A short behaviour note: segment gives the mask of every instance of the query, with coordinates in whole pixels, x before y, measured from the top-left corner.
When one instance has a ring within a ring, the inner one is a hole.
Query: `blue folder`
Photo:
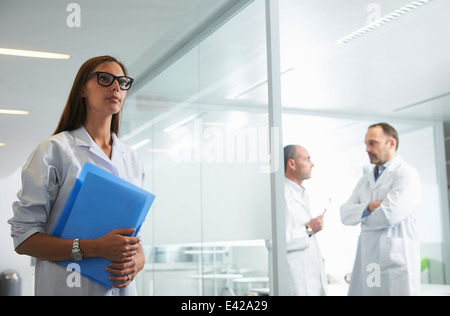
[[[154,195],[90,163],[86,163],[83,168],[69,196],[52,233],[53,236],[68,239],[97,239],[109,233],[114,229],[131,228],[136,228],[135,237],[139,231],[155,198]],[[114,283],[108,279],[109,274],[105,269],[111,262],[104,258],[87,258],[80,261],[63,261],[57,262],[66,267],[72,263],[77,263],[80,267],[81,274],[99,283],[110,290]]]

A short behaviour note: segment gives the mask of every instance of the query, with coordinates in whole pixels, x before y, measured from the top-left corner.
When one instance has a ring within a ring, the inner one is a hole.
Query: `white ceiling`
[[[346,45],[337,45],[335,41],[365,25],[370,14],[366,8],[373,0],[280,0],[282,59],[282,70],[294,69],[283,76],[283,106],[292,113],[298,111],[309,114],[329,113],[414,119],[450,121],[449,103],[450,99],[450,45],[444,40],[450,37],[450,0],[437,0]],[[66,26],[66,2],[54,0],[10,0],[0,2],[0,47],[29,49],[72,54],[70,61],[52,61],[0,56],[0,96],[0,108],[29,110],[31,115],[22,117],[0,116],[0,142],[6,143],[7,147],[0,147],[0,178],[6,176],[19,167],[37,144],[53,132],[63,108],[75,75],[81,63],[93,56],[110,53],[122,60],[136,78],[143,76],[148,65],[156,61],[193,29],[218,12],[223,12],[230,0],[135,0],[126,2],[113,0],[77,1],[81,7],[81,29],[71,29]],[[247,32],[255,32],[256,21],[249,21],[240,28],[230,27],[214,40],[204,43],[202,53],[205,63],[210,55],[211,67],[205,66],[202,81],[212,83],[202,96],[213,104],[245,106],[263,104],[267,96],[267,86],[261,84],[245,95],[233,100],[229,99],[230,94],[245,90],[264,80],[265,70],[259,63],[264,45],[264,34],[249,41]],[[412,1],[406,0],[377,0],[382,16]],[[197,66],[187,62],[183,78],[178,74],[177,80],[187,83],[179,87],[186,88],[195,83],[192,76]],[[195,94],[180,89],[180,100],[187,100]],[[173,77],[167,76],[168,85],[173,90]]]
[[[284,87],[284,106],[319,111],[344,111],[356,113],[394,116],[425,119],[450,119],[450,111],[443,111],[442,103],[448,103],[448,96],[429,102],[423,101],[450,93],[450,45],[445,39],[450,37],[450,1],[436,0],[345,45],[337,45],[335,41],[367,24],[367,19],[371,13],[366,10],[370,3],[379,4],[382,17],[412,1],[408,0],[371,1],[359,0],[335,1],[330,0],[310,1],[283,0],[283,4],[290,10],[281,10],[288,15],[282,24],[282,44],[285,54],[285,63],[296,70],[286,75]],[[305,2],[309,4],[307,11],[303,10]],[[291,41],[295,35],[293,29],[297,35],[298,41]]]
[[[50,0],[1,0],[0,5],[0,47],[71,54],[70,60],[51,60],[6,56],[0,55],[0,109],[16,109],[29,111],[31,115],[23,116],[0,115],[0,143],[5,143],[6,147],[0,147],[0,178],[6,177],[22,165],[39,142],[53,133],[65,104],[76,73],[83,62],[92,57],[106,54],[115,56],[127,66],[133,77],[138,78],[147,69],[142,65],[148,65],[175,45],[197,27],[219,12],[224,10],[237,1],[223,0],[137,0],[129,1],[107,0],[76,0],[80,6],[81,28],[68,28],[66,21],[71,12],[66,10],[70,1]]]

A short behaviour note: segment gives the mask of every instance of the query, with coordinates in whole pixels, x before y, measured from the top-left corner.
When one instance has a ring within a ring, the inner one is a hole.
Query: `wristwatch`
[[[306,228],[306,232],[309,238],[310,237],[313,235],[313,232],[311,228],[307,226],[305,226]]]
[[[80,249],[79,244],[80,240],[79,239],[75,239],[73,242],[72,253],[71,255],[73,260],[78,261],[84,260],[83,259],[83,255]]]

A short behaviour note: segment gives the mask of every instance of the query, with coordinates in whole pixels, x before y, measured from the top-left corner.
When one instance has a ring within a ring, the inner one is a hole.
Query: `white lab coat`
[[[416,221],[422,190],[419,176],[416,170],[397,156],[376,181],[372,171],[361,178],[349,200],[341,208],[341,220],[344,225],[357,225],[361,223],[361,232],[358,242],[357,250],[348,295],[420,295],[420,248],[418,230]],[[381,206],[368,216],[362,219],[363,212],[370,202],[382,200]]]
[[[312,219],[309,200],[309,196],[305,193],[305,189],[295,183],[289,179],[285,178],[286,222],[286,230],[287,252],[288,274],[289,295],[300,296],[315,296],[326,295],[327,283],[327,276],[325,270],[324,261],[317,242],[316,236],[309,237],[306,232],[306,225]]]
[[[41,143],[31,155],[22,170],[22,187],[17,196],[19,200],[13,203],[14,217],[9,220],[15,248],[35,233],[51,233],[78,175],[86,162],[92,163],[138,186],[143,186],[144,173],[142,162],[132,149],[125,145],[113,134],[113,141],[112,156],[110,160],[96,143],[91,138],[85,127],[69,132],[63,132],[47,139]],[[67,279],[73,272],[53,262],[37,260],[35,271],[35,295],[55,295],[136,295],[136,288],[134,282],[125,289],[118,289],[108,290],[87,278],[81,276],[81,287],[68,287]]]

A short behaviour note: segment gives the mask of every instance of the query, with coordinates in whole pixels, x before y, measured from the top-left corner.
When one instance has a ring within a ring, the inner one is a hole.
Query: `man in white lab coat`
[[[365,138],[366,148],[371,163],[376,165],[374,170],[362,177],[348,201],[341,208],[341,220],[344,225],[357,225],[361,223],[361,230],[348,295],[420,295],[420,256],[418,232],[416,220],[422,191],[419,176],[416,170],[407,163],[397,156],[399,140],[396,130],[391,126],[385,123],[381,123],[370,126]]]
[[[284,147],[285,173],[286,227],[287,241],[287,253],[289,294],[299,296],[315,296],[326,295],[327,277],[324,266],[324,262],[319,249],[315,234],[323,229],[323,215],[312,219],[310,207],[309,198],[302,184],[304,180],[311,178],[311,171],[314,166],[306,149],[300,146],[294,145]]]

